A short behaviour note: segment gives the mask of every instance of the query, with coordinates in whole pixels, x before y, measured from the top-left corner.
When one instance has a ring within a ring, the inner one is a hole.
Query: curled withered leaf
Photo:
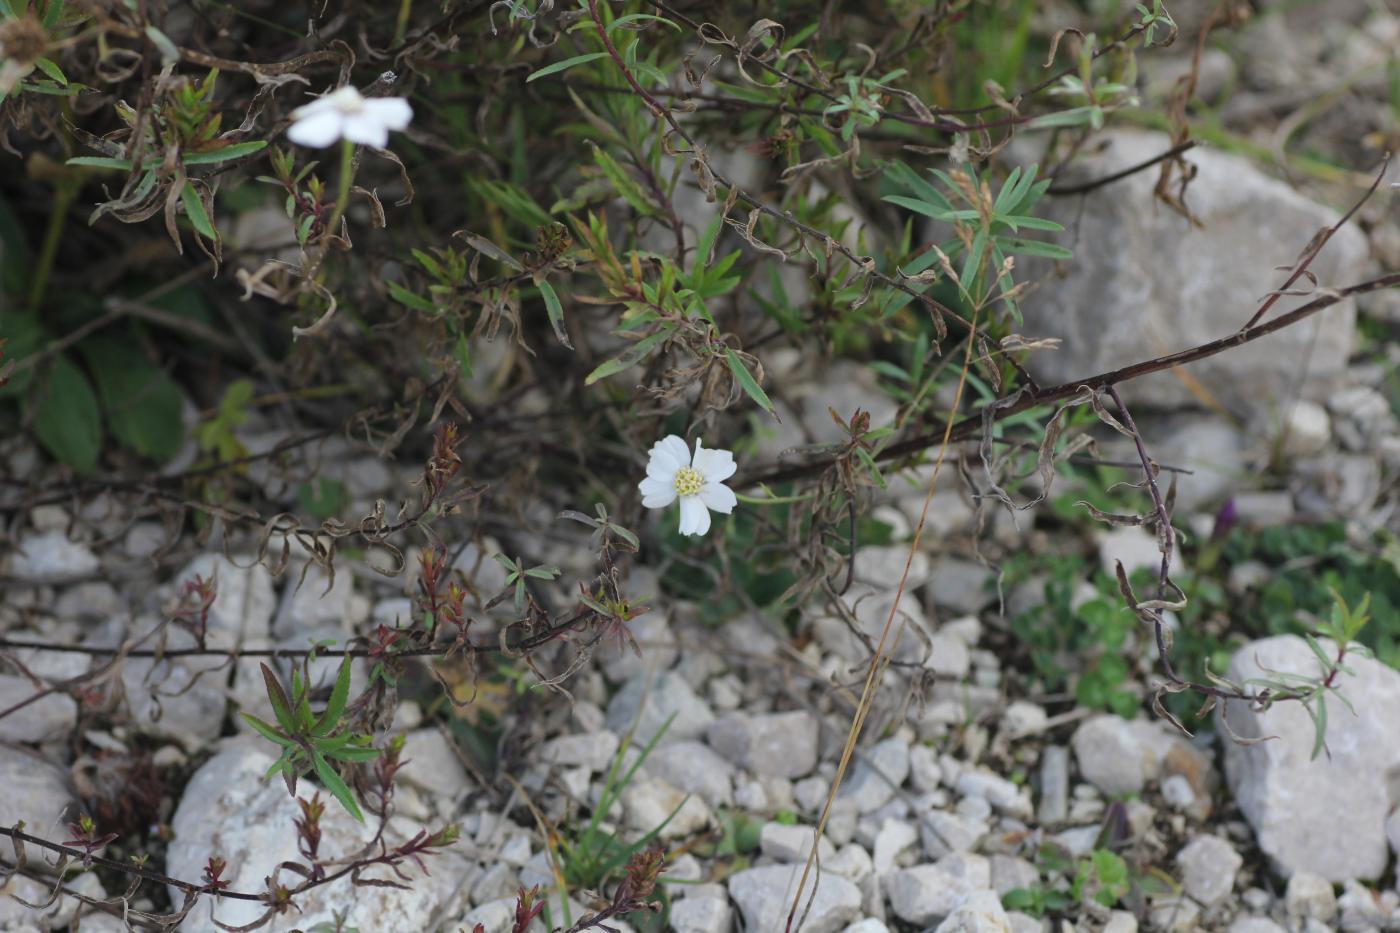
[[[731,218],[726,218],[726,223],[735,229],[748,244],[759,251],[776,256],[785,261],[788,257],[786,253],[780,249],[764,243],[756,237],[754,231],[761,212],[756,208],[750,211],[746,224],[742,224]]]
[[[1057,31],[1053,36],[1051,44],[1045,61],[1041,67],[1049,69],[1054,63],[1060,43],[1066,34],[1073,34],[1079,37],[1082,41],[1085,37],[1082,31],[1073,27],[1068,27]]]
[[[452,236],[461,238],[476,251],[517,271],[523,271],[523,265],[507,252],[485,238],[465,230],[458,230]]]
[[[412,203],[415,195],[415,190],[404,163],[400,157],[390,150],[371,147],[366,147],[377,156],[392,162],[398,167],[401,182],[404,186],[405,192],[402,198],[395,202],[395,206],[406,206]]]
[[[1085,500],[1079,500],[1074,504],[1084,507],[1094,519],[1115,526],[1140,526],[1150,521],[1151,516],[1135,514],[1112,513],[1101,510]]]
[[[1080,390],[1086,397],[1101,422],[1123,435],[1132,438],[1136,438],[1135,434],[1120,422],[1116,417],[1109,413],[1103,404],[1100,392],[1088,386],[1081,386]]]
[[[1268,735],[1250,738],[1239,735],[1232,727],[1229,720],[1229,706],[1231,700],[1227,699],[1222,702],[1221,714],[1216,719],[1230,740],[1240,746],[1247,747],[1261,744],[1267,741],[1279,739],[1277,735]]]
[[[1162,696],[1164,692],[1171,692],[1162,687],[1153,693],[1152,708],[1157,715],[1171,723],[1180,733],[1189,738],[1193,735],[1176,716],[1169,711],[1161,701]]]
[[[370,204],[372,226],[377,229],[384,229],[387,225],[386,215],[383,206],[378,197],[377,193],[369,189],[357,185],[351,188],[351,193],[365,198]]]
[[[1057,350],[1062,342],[1061,338],[1035,338],[1013,333],[1001,339],[1000,344],[1004,351],[1024,350],[1028,351],[1049,350]]]

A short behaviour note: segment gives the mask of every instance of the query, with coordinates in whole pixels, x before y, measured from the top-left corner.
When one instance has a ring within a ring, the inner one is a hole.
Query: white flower
[[[413,115],[407,99],[397,97],[365,98],[352,86],[347,85],[291,112],[294,122],[287,131],[288,138],[295,144],[323,149],[342,139],[357,144],[381,148],[387,146],[389,130],[401,131],[406,128]]]
[[[737,503],[736,494],[723,484],[737,469],[732,453],[722,449],[703,449],[701,442],[697,437],[693,457],[681,436],[669,435],[654,445],[650,452],[646,477],[638,486],[643,496],[642,505],[648,508],[664,508],[680,498],[680,534],[685,535],[703,535],[710,529],[710,510],[730,514]]]

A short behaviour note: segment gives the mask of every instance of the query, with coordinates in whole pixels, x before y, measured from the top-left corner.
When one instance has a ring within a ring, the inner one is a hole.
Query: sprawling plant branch
[[[1084,388],[1098,390],[1211,357],[1278,332],[1351,297],[1400,286],[1400,272],[1394,272],[1336,290],[1332,290],[1297,308],[1266,322],[1187,349],[1062,384],[1032,389],[1023,389],[994,403],[993,420],[1001,420],[1039,406],[1072,398]],[[731,485],[741,488],[785,482],[821,473],[834,465],[834,458],[824,457],[804,463],[737,477]],[[876,454],[877,461],[887,462],[916,455],[945,440],[942,426],[890,444]],[[968,417],[954,424],[947,436],[947,443],[957,443],[977,438],[985,420],[980,414]]]

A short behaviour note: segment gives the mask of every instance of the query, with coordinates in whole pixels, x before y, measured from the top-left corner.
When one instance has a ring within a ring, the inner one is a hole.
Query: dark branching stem
[[[1196,140],[1186,140],[1154,156],[1119,171],[1097,179],[1069,185],[1053,185],[1047,189],[1047,194],[1054,196],[1066,196],[1086,193],[1111,184],[1143,171],[1159,163],[1177,156],[1197,146]]]
[[[58,854],[81,864],[85,859],[94,865],[114,870],[142,880],[177,888],[188,893],[212,893],[214,889],[207,885],[201,885],[168,876],[133,863],[121,861],[87,853],[83,850],[57,843],[25,833],[17,828],[0,827],[0,835],[26,845],[31,845]],[[264,901],[264,895],[226,890],[218,890],[218,896],[235,900]]]
[[[1185,350],[1074,381],[1033,390],[1022,394],[1018,400],[1003,407],[993,405],[992,419],[1000,420],[1045,404],[1065,400],[1078,395],[1082,387],[1098,390],[1211,357],[1282,330],[1348,298],[1400,285],[1400,272],[1395,272],[1328,293],[1269,321]],[[810,462],[740,477],[731,485],[742,488],[785,482],[824,472],[834,464],[834,458],[828,457]],[[944,427],[936,425],[933,430],[889,445],[875,455],[878,461],[887,462],[921,453],[944,440]],[[963,442],[978,435],[985,423],[981,413],[956,422],[947,436],[947,443]]]
[[[1303,252],[1289,277],[1280,288],[1272,292],[1262,303],[1242,329],[1247,330],[1257,324],[1282,295],[1298,281],[1306,273],[1308,268],[1327,243],[1372,196],[1385,176],[1392,155],[1388,151],[1383,158],[1382,164],[1369,188],[1335,224],[1319,233]]]
[[[133,648],[51,644],[24,639],[0,638],[0,649],[29,650],[107,657],[112,656],[167,659],[195,657],[258,658],[302,659],[313,654],[318,657],[363,658],[370,657],[387,660],[432,657],[441,657],[450,653],[477,655],[505,654],[510,655],[532,651],[576,628],[597,615],[593,610],[585,609],[576,612],[567,619],[524,638],[514,644],[503,646],[497,643],[459,645],[455,642],[439,643],[418,648],[389,651],[380,651],[370,648],[318,648],[312,649],[191,647],[187,648]],[[4,714],[11,711],[0,711],[0,719]]]
[[[858,256],[833,237],[798,220],[786,212],[775,209],[743,189],[708,163],[704,156],[703,148],[678,122],[667,107],[639,84],[612,41],[602,20],[597,0],[587,0],[590,14],[604,48],[635,94],[639,96],[656,118],[665,122],[674,134],[687,144],[698,162],[704,163],[704,168],[718,185],[729,189],[731,197],[779,223],[798,231],[804,236],[839,254],[870,277],[884,285],[906,294],[932,311],[940,323],[953,322],[968,330],[973,331],[971,323],[950,308],[898,280],[875,270],[871,259]]]

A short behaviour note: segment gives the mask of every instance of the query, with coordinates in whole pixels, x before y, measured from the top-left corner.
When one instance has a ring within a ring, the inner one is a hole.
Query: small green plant
[[[629,736],[624,738],[606,778],[597,803],[588,820],[572,838],[561,835],[557,841],[557,852],[563,879],[570,887],[597,890],[638,853],[648,848],[689,798],[685,798],[660,824],[630,843],[625,843],[612,831],[604,826],[608,813],[618,802],[638,771],[663,737],[674,718],[673,713],[641,749],[632,764],[624,770],[626,754],[631,745]]]
[[[1131,667],[1124,654],[1129,636],[1137,624],[1131,613],[1109,597],[1100,596],[1077,603],[1075,597],[1084,578],[1090,576],[1087,561],[1078,555],[1052,555],[1036,562],[1024,561],[1008,569],[1008,583],[1036,572],[1046,573],[1043,604],[1014,616],[1010,626],[1021,648],[1027,652],[1032,665],[1049,690],[1072,688],[1079,705],[1106,710],[1131,718],[1141,705],[1137,695],[1123,686],[1131,676]]]
[[[1329,695],[1335,696],[1355,716],[1356,709],[1339,688],[1340,675],[1354,676],[1354,672],[1344,663],[1347,656],[1374,657],[1369,649],[1354,642],[1369,621],[1369,594],[1353,610],[1339,594],[1334,594],[1334,603],[1329,618],[1319,625],[1317,634],[1332,640],[1333,652],[1326,651],[1313,633],[1305,633],[1303,637],[1318,661],[1320,671],[1312,675],[1290,672],[1270,672],[1271,676],[1248,679],[1245,684],[1263,689],[1258,702],[1265,707],[1285,697],[1299,701],[1313,721],[1316,735],[1310,757],[1315,759],[1325,748]]]
[[[1130,867],[1122,857],[1109,849],[1101,847],[1095,849],[1086,857],[1076,860],[1058,845],[1047,843],[1038,851],[1037,866],[1044,878],[1054,878],[1050,882],[1009,890],[1003,897],[1003,904],[1007,909],[1021,911],[1037,917],[1064,912],[1086,900],[1092,900],[1104,907],[1113,908],[1132,890],[1134,879]]]
[[[311,689],[310,679],[305,671],[293,668],[290,695],[267,664],[261,664],[262,674],[276,720],[276,726],[246,712],[241,716],[258,733],[281,748],[281,754],[265,775],[281,774],[290,793],[295,795],[297,778],[311,771],[356,821],[363,823],[364,818],[351,790],[332,765],[332,761],[352,763],[368,762],[380,757],[382,751],[371,746],[370,736],[342,728],[340,719],[347,706],[351,681],[351,662],[347,657],[342,663],[327,705],[318,716],[312,711],[309,700]]]
[[[513,587],[514,608],[518,611],[523,611],[527,603],[528,593],[525,581],[530,578],[549,581],[557,578],[562,572],[559,567],[551,565],[538,565],[526,568],[520,558],[511,559],[501,554],[497,554],[492,557],[507,570],[507,587]]]

